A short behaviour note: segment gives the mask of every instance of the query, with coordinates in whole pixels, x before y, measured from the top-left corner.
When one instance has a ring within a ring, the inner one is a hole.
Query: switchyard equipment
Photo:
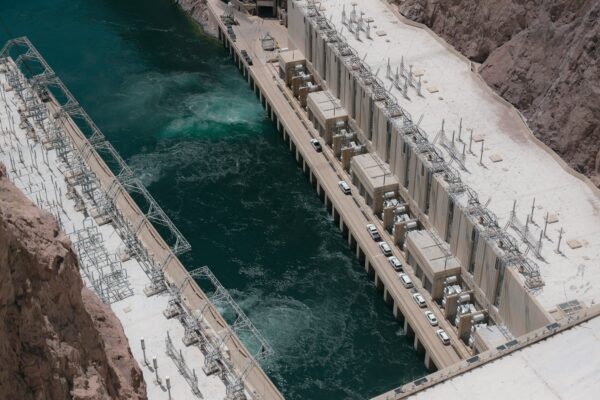
[[[88,141],[97,152],[106,156],[108,164],[115,169],[114,173],[122,186],[130,192],[139,194],[147,205],[146,217],[151,221],[165,227],[174,240],[171,249],[176,256],[189,251],[191,247],[189,243],[158,204],[111,144],[106,139],[104,135],[96,125],[33,45],[26,36],[6,41],[6,43],[0,52],[0,59],[11,56],[19,68],[24,67],[31,76],[28,77],[33,88],[44,93],[51,93],[59,103],[60,109],[58,116],[63,112],[75,121],[80,121],[82,126],[77,125],[83,132],[88,134]],[[89,152],[89,148],[77,149],[81,154],[83,160]],[[35,63],[42,72],[34,72],[28,63]],[[66,122],[58,117],[57,123],[61,125]],[[14,52],[18,52],[15,57]]]
[[[170,317],[178,316],[186,330],[184,342],[187,345],[198,345],[206,355],[204,369],[207,375],[219,372],[225,381],[227,393],[229,399],[243,398],[244,388],[243,382],[248,373],[262,361],[273,354],[273,350],[269,343],[256,328],[243,311],[232,298],[229,293],[212,273],[209,268],[205,266],[190,271],[190,277],[200,281],[205,281],[212,287],[204,306],[197,310],[190,310],[181,299],[183,286],[189,284],[190,280],[184,281],[180,287],[169,286],[169,307],[165,312],[165,316]],[[205,312],[209,312],[208,304],[213,304],[226,309],[234,315],[233,321],[214,336],[208,335],[202,327],[204,323],[203,319]],[[244,366],[238,372],[231,363],[227,348],[228,341],[233,335],[242,336],[246,339],[246,345],[250,352]]]
[[[150,296],[169,289],[173,297],[174,288],[180,290],[177,305],[180,309],[184,344],[201,343],[206,355],[203,359],[207,366],[219,365],[227,399],[258,398],[281,399],[281,395],[257,363],[273,352],[271,347],[229,296],[207,268],[195,271],[192,278],[176,257],[190,249],[190,245],[94,123],[27,38],[10,39],[0,52],[0,83],[4,76],[7,82],[0,88],[0,98],[7,118],[0,120],[0,155],[9,165],[9,177],[39,206],[51,212],[63,230],[71,237],[85,283],[107,304],[115,304],[134,297],[139,298],[140,274],[146,284],[143,294]],[[202,398],[195,368],[178,352],[168,332],[164,343],[169,357],[194,396]],[[230,328],[193,278],[206,277],[217,287],[215,301],[226,299],[238,317]],[[237,336],[237,331],[258,339],[260,351],[248,351]],[[170,237],[170,245],[164,242],[154,224]],[[128,323],[130,316],[122,322],[127,334],[132,328]],[[118,238],[106,238],[105,232],[118,234]],[[156,361],[154,357],[156,381],[160,383]],[[18,135],[14,114],[18,107]],[[145,363],[146,342],[141,340]],[[140,268],[140,273],[131,271],[132,264]],[[173,389],[170,377],[168,381],[169,395]],[[135,203],[130,195],[135,195],[140,205]],[[131,312],[128,305],[124,312]],[[160,296],[152,298],[160,302]]]

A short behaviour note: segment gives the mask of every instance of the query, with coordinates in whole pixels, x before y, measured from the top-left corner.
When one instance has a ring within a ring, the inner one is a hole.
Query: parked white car
[[[315,150],[315,151],[320,152],[322,151],[322,147],[320,143],[317,139],[313,138],[310,141],[310,142],[312,146]]]
[[[429,311],[425,311],[425,315],[429,323],[433,326],[437,326],[438,324],[437,318],[435,316],[433,312],[428,310]]]
[[[442,329],[438,329],[436,332],[436,334],[444,345],[449,345],[450,343],[450,339],[446,332]]]
[[[381,240],[381,237],[375,225],[373,224],[370,224],[366,225],[367,230],[373,240],[378,242],[379,241]]]
[[[426,307],[426,303],[424,297],[419,293],[414,293],[413,296],[414,301],[420,306],[418,307],[424,308]]]
[[[413,287],[413,285],[412,281],[408,275],[404,273],[400,273],[399,276],[400,280],[404,287],[408,289]]]
[[[338,185],[344,194],[349,195],[351,192],[350,186],[344,181],[343,180],[338,182]]]
[[[390,264],[394,269],[394,270],[398,272],[402,271],[402,264],[397,257],[393,256],[387,257]]]
[[[392,255],[392,251],[389,245],[385,242],[379,242],[379,244],[378,244],[381,250],[385,256],[390,256]]]

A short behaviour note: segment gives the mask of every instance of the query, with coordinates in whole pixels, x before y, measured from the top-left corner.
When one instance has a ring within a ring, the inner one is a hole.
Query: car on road
[[[366,225],[367,230],[373,240],[378,242],[379,241],[381,240],[381,237],[375,225],[373,224],[370,224]]]
[[[338,185],[344,194],[349,195],[351,192],[350,186],[344,181],[343,180],[338,182]]]
[[[400,273],[399,276],[401,282],[405,288],[412,288],[413,286],[413,285],[412,281],[408,275],[404,273]]]
[[[398,272],[402,271],[402,264],[397,257],[393,256],[387,257],[390,264],[394,269],[394,270]]]
[[[426,307],[426,303],[424,297],[419,293],[414,293],[413,296],[414,301],[422,308]]]
[[[310,140],[310,142],[313,148],[318,152],[322,152],[322,147],[319,141],[315,138],[314,138]]]
[[[425,311],[425,315],[429,323],[433,326],[437,326],[438,324],[437,318],[435,316],[433,312],[428,310],[429,311]]]
[[[449,345],[450,343],[450,339],[446,332],[442,329],[438,329],[436,332],[436,334],[444,345]]]
[[[390,256],[392,255],[392,251],[390,247],[386,242],[382,241],[383,242],[379,242],[378,244],[382,252],[385,256]]]

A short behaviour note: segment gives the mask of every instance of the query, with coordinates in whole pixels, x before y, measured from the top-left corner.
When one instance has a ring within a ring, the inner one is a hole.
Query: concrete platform
[[[600,388],[600,381],[598,377],[600,366],[596,361],[600,356],[600,342],[597,333],[600,329],[600,307],[597,305],[587,310],[585,320],[573,321],[562,331],[552,334],[551,330],[545,329],[511,343],[511,347],[501,346],[483,354],[457,368],[431,375],[425,379],[416,381],[373,398],[372,400],[427,399],[461,400],[466,399],[487,399],[498,400],[510,398],[539,400],[556,399],[594,399]]]

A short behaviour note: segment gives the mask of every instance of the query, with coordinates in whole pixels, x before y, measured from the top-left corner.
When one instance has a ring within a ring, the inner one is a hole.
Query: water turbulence
[[[340,234],[302,172],[282,142],[255,95],[218,43],[199,34],[189,19],[171,1],[161,0],[120,2],[79,0],[47,2],[39,0],[3,5],[4,18],[15,35],[27,34],[136,172],[194,248],[182,261],[190,268],[207,265],[273,347],[275,355],[263,362],[263,367],[287,399],[365,399],[424,374],[423,357],[415,353],[410,342]],[[228,322],[236,318],[223,309]],[[242,335],[249,347],[254,346]]]

